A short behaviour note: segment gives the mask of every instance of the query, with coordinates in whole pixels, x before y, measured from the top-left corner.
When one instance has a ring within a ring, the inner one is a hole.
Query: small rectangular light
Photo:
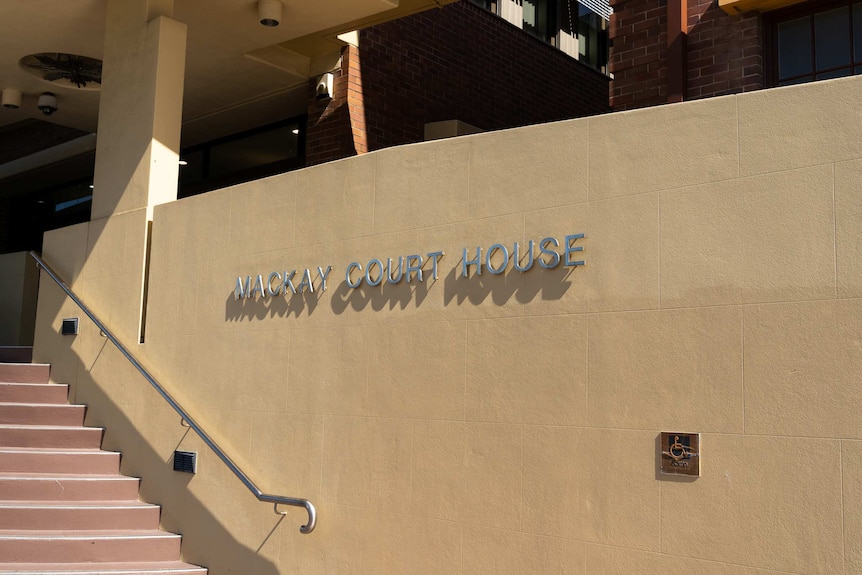
[[[63,335],[77,335],[78,333],[79,318],[66,318],[62,320],[61,333]]]
[[[173,470],[175,471],[194,474],[196,473],[197,459],[197,452],[175,451],[173,461]]]

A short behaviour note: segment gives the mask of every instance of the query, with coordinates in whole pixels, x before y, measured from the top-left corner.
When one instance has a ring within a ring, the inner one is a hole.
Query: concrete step
[[[42,531],[9,530],[0,532],[0,558],[14,559],[16,563],[39,563],[134,562],[178,561],[180,550],[180,536],[155,530],[141,531],[132,530],[122,531]]]
[[[41,575],[198,575],[206,575],[207,569],[178,561],[166,561],[164,562],[108,563],[66,563],[62,564],[44,563],[0,563],[0,575],[20,575],[37,573]]]
[[[0,447],[0,472],[5,472],[79,474],[119,474],[120,453],[104,451],[96,448],[84,449],[54,449],[15,447]]]
[[[33,349],[32,346],[0,346],[0,362],[5,363],[27,363],[32,362]]]
[[[159,528],[160,507],[136,501],[49,502],[43,501],[0,501],[0,530],[113,530],[117,529],[154,530]]]
[[[48,383],[49,366],[17,363],[0,363],[0,575],[39,573],[43,575],[83,574],[104,575],[204,575],[208,570],[180,561],[180,536],[159,531],[160,507],[137,501],[139,480],[119,475],[120,454],[102,451],[100,447],[104,429],[83,427],[85,407],[66,404],[69,387]]]
[[[0,447],[66,448],[99,448],[104,429],[98,428],[72,427],[60,426],[0,424]]]
[[[67,402],[68,392],[68,385],[36,383],[16,383],[0,382],[0,402],[21,403],[32,403],[61,404]]]
[[[85,412],[85,405],[72,405],[65,403],[56,404],[0,402],[0,424],[37,425],[83,427]]]
[[[100,500],[115,501],[135,501],[138,496],[140,481],[136,478],[119,475],[77,475],[41,473],[0,473],[0,497],[6,501],[57,501],[76,502]]]
[[[49,379],[50,366],[46,364],[16,363],[0,363],[0,382],[25,383],[48,383]]]

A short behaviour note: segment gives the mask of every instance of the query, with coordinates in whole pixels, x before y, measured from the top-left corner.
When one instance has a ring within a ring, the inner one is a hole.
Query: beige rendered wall
[[[0,254],[0,346],[29,346],[33,343],[37,295],[39,278],[36,265],[27,252]]]
[[[862,78],[851,78],[389,149],[155,207],[145,342],[135,350],[266,491],[312,499],[320,511],[317,531],[301,536],[304,511],[292,509],[284,519],[253,499],[88,325],[73,342],[55,335],[69,304],[42,281],[36,358],[55,362],[54,377],[74,382],[76,399],[89,403],[88,422],[109,425],[105,445],[124,450],[123,471],[143,475],[143,497],[164,504],[163,525],[183,533],[185,559],[207,565],[212,573],[540,573],[677,575],[862,574],[862,263],[862,107]],[[460,278],[461,250],[569,234],[584,233],[583,267]],[[45,256],[81,284],[87,301],[109,313],[116,294],[97,286],[126,256],[92,265],[84,254],[94,235],[90,224],[47,234]],[[350,289],[343,278],[349,262],[444,250],[438,280]],[[325,293],[234,300],[236,277],[333,265]],[[660,431],[701,432],[702,472],[694,481],[657,474]],[[200,450],[199,472],[195,477],[167,472],[174,448]],[[112,217],[104,230],[121,235],[123,224]]]

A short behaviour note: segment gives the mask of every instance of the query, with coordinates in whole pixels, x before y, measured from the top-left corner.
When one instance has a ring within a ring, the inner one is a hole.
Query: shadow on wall
[[[68,349],[64,356],[52,359],[62,363],[62,373],[78,373],[77,382],[70,389],[70,402],[87,404],[86,425],[106,428],[102,443],[102,449],[122,451],[121,473],[141,478],[140,499],[163,506],[159,522],[163,529],[183,535],[182,556],[184,561],[208,567],[211,575],[227,573],[253,573],[257,575],[277,575],[279,569],[263,553],[278,555],[277,540],[285,535],[275,536],[278,530],[296,529],[296,537],[307,537],[299,534],[298,527],[305,519],[304,510],[292,510],[286,517],[273,515],[271,505],[260,503],[260,513],[226,512],[227,517],[247,532],[250,525],[260,536],[256,550],[245,546],[233,536],[191,490],[191,482],[198,481],[198,490],[212,492],[216,505],[225,500],[217,494],[227,489],[244,490],[242,485],[196,437],[195,446],[200,445],[199,463],[207,465],[207,476],[174,472],[172,468],[173,451],[196,435],[181,425],[179,417],[137,373],[106,338],[101,338],[91,365],[86,365],[72,348],[76,339],[84,336],[65,337],[55,333],[49,336],[42,332],[41,337],[62,338],[45,349]],[[40,310],[40,318],[59,317],[63,297],[46,297],[44,287],[39,301],[47,307]],[[81,334],[87,329],[95,334],[99,331],[87,319],[87,326],[82,326]],[[52,283],[48,289],[60,291]],[[122,405],[118,404],[115,398],[122,398]],[[128,381],[135,381],[136,385],[130,387]]]
[[[529,303],[539,296],[545,301],[561,299],[571,287],[570,277],[579,268],[561,266],[551,269],[540,269],[535,260],[530,274],[542,274],[540,281],[525,282],[524,273],[511,268],[507,272],[496,275],[486,271],[481,275],[472,275],[467,278],[461,277],[462,260],[459,260],[442,281],[430,277],[424,281],[409,283],[402,281],[388,284],[384,279],[379,286],[370,286],[364,282],[358,287],[351,287],[345,279],[334,288],[329,297],[333,314],[340,315],[349,309],[359,313],[369,307],[375,311],[414,308],[421,307],[438,283],[442,283],[444,306],[455,305],[481,305],[490,297],[493,303],[501,306],[506,304],[514,297],[517,302],[522,304]],[[325,292],[317,290],[313,292],[307,290],[296,294],[261,297],[237,297],[234,291],[229,292],[225,301],[225,320],[230,322],[277,317],[312,315],[321,303]]]

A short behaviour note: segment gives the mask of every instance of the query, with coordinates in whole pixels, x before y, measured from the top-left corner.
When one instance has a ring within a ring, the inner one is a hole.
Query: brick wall
[[[694,99],[755,90],[763,87],[763,34],[760,14],[756,12],[731,16],[719,8],[714,0],[688,0],[688,29],[686,59],[687,82],[686,99]],[[613,44],[611,49],[610,68],[614,76],[611,86],[611,105],[615,111],[667,103],[667,0],[610,0],[614,11],[611,20],[611,36]]]
[[[323,111],[315,101],[310,106],[307,156],[309,164],[345,156],[349,138],[354,151],[372,150],[424,140],[424,123],[457,119],[487,130],[493,130],[608,112],[608,78],[479,7],[463,1],[360,31],[361,77],[359,67],[343,62],[338,77],[350,76],[336,93],[336,97]]]
[[[610,20],[610,37],[612,43],[609,66],[614,78],[611,84],[611,106],[616,110],[657,105],[667,102],[667,15],[666,0],[610,0],[614,11]]]
[[[341,66],[333,72],[334,77],[332,98],[319,100],[315,95],[317,77],[309,80],[309,103],[306,133],[306,165],[309,166],[355,155],[356,151],[353,142],[347,98],[350,63],[350,52],[354,48],[346,47],[342,54]]]
[[[688,99],[693,99],[749,91],[763,88],[763,38],[760,12],[730,16],[716,6],[714,0],[688,0]]]

